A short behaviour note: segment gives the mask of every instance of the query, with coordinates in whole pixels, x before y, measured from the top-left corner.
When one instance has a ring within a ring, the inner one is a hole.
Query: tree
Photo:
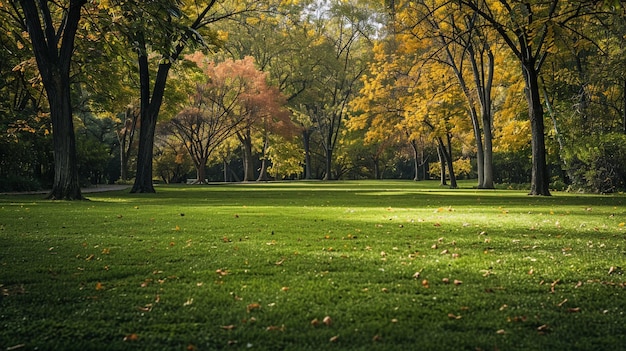
[[[540,95],[540,84],[539,75],[542,67],[547,57],[554,49],[555,37],[560,30],[576,30],[567,27],[570,22],[588,13],[593,6],[592,2],[566,2],[555,0],[543,2],[526,2],[515,0],[488,1],[482,0],[461,0],[459,3],[483,18],[495,30],[512,52],[521,65],[526,91],[526,97],[528,104],[528,113],[531,127],[532,170],[530,195],[540,195],[549,196],[549,173],[546,160],[544,113]]]
[[[19,0],[21,11],[15,6],[18,16],[22,16],[30,37],[34,53],[50,108],[50,113],[53,131],[53,142],[55,165],[52,189],[47,198],[54,199],[79,200],[83,199],[78,179],[78,171],[76,161],[76,142],[73,122],[70,85],[70,69],[74,48],[75,38],[81,16],[81,8],[86,4],[87,0],[72,0],[58,3],[30,0]]]
[[[312,89],[314,98],[304,103],[316,129],[322,136],[322,144],[325,156],[325,169],[324,180],[334,179],[332,172],[333,153],[338,145],[339,136],[347,116],[349,103],[358,89],[359,79],[366,69],[371,48],[369,36],[374,34],[376,29],[371,19],[375,11],[366,5],[358,6],[355,1],[344,2],[334,1],[314,3],[317,7],[310,9],[309,18],[314,30],[318,33],[321,43],[318,47],[325,56],[321,59],[319,74],[315,79]]]
[[[207,31],[207,27],[214,23],[244,12],[252,11],[263,4],[255,2],[240,2],[228,3],[224,1],[212,0],[195,2],[186,6],[182,3],[163,0],[146,2],[142,1],[126,1],[111,0],[100,3],[114,18],[110,26],[123,35],[136,53],[140,86],[140,133],[138,147],[137,172],[131,192],[150,193],[155,192],[152,182],[152,163],[155,131],[158,118],[164,99],[166,85],[172,65],[179,60],[184,50],[189,47],[206,47],[218,42],[215,32]],[[150,58],[157,57],[156,71],[152,80]]]
[[[228,60],[219,64],[202,62],[203,55],[195,55],[194,61],[202,68],[206,81],[197,83],[195,94],[190,97],[191,103],[169,122],[171,133],[182,142],[192,159],[197,172],[196,184],[205,183],[205,167],[209,158],[214,150],[223,142],[254,121],[253,115],[241,112],[246,110],[241,104],[251,99],[256,94],[260,94],[262,89],[267,87],[263,83],[265,76],[254,67],[253,59],[249,57],[243,60]]]

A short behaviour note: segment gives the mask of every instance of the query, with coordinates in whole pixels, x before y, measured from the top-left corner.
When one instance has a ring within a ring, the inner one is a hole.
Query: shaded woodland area
[[[528,189],[531,195],[549,195],[553,189],[607,193],[626,190],[626,15],[622,1],[583,2],[494,0],[430,1],[319,0],[315,1],[174,1],[68,0],[53,2],[30,0],[0,1],[0,192],[51,188],[50,199],[81,199],[80,186],[115,182],[133,184],[132,192],[154,192],[153,182],[257,181],[291,179],[437,179],[454,189],[457,178],[476,179],[477,188],[493,188],[499,184]]]

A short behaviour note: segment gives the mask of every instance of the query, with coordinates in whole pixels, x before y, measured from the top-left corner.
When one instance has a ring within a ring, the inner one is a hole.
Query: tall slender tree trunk
[[[447,134],[446,139],[447,145],[447,149],[440,137],[439,138],[441,145],[446,164],[447,164],[450,181],[450,188],[455,190],[458,186],[454,169],[452,154],[452,149],[451,138],[450,134]]]
[[[257,181],[268,181],[270,178],[267,171],[268,167],[269,160],[267,158],[267,150],[269,146],[269,139],[267,133],[268,132],[265,132],[264,139],[263,148],[262,152],[261,167]]]
[[[171,63],[163,63],[159,65],[154,85],[154,90],[150,94],[150,83],[148,62],[148,58],[145,50],[142,50],[138,55],[140,79],[141,100],[140,105],[140,133],[138,146],[137,165],[137,171],[134,184],[130,193],[155,193],[153,182],[153,152],[156,126],[159,113],[162,103],[168,74],[171,67]]]
[[[445,150],[442,142],[440,138],[437,138],[437,148],[438,156],[440,164],[440,185],[442,186],[446,186],[447,184],[446,173],[446,166],[447,166],[445,154]]]
[[[419,157],[419,150],[417,146],[417,142],[414,140],[410,140],[410,142],[409,143],[413,152],[414,177],[413,179],[414,181],[418,181],[420,180],[419,175],[420,166]]]
[[[332,180],[333,178],[331,172],[332,174],[332,167],[333,149],[331,148],[326,148],[325,151],[325,174],[323,180]]]
[[[492,127],[491,114],[483,113],[482,119],[483,123],[483,131],[484,141],[483,145],[484,149],[483,156],[483,189],[495,189],[494,179],[493,158],[493,136]]]
[[[304,179],[312,179],[312,169],[310,149],[310,142],[311,134],[310,130],[306,129],[302,130],[303,146],[305,154],[304,177]]]
[[[526,95],[528,103],[529,112],[529,116],[531,127],[532,171],[531,176],[531,189],[529,195],[535,195],[550,196],[549,185],[549,176],[546,159],[544,127],[544,114],[543,107],[540,100],[540,91],[538,79],[538,73],[534,66],[534,60],[528,60],[523,63],[523,75],[525,79],[526,87]]]
[[[624,79],[623,84],[623,93],[622,91],[623,97],[622,96],[623,102],[623,109],[622,113],[623,117],[623,124],[622,129],[623,127],[623,133],[626,134],[626,79]]]

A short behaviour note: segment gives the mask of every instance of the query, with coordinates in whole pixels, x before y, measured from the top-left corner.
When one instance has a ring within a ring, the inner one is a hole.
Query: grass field
[[[626,268],[626,197],[556,193],[551,197],[527,197],[523,191],[475,191],[468,182],[459,190],[443,189],[433,182],[369,181],[361,182],[308,182],[157,187],[158,194],[129,194],[125,191],[88,194],[91,201],[57,202],[43,200],[41,195],[0,195],[0,350],[321,350],[626,350],[626,281],[621,267]]]

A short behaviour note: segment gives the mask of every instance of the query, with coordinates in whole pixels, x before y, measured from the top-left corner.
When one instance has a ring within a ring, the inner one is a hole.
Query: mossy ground
[[[124,191],[90,194],[90,201],[62,202],[42,200],[40,195],[0,196],[0,349],[212,350],[216,349],[291,350],[453,350],[589,350],[623,350],[626,346],[626,290],[622,267],[626,267],[626,197],[554,193],[552,197],[529,197],[523,192],[503,190],[485,191],[472,189],[470,183],[457,190],[441,189],[433,182],[382,181],[350,182],[303,182],[157,187],[157,194],[129,194]]]

